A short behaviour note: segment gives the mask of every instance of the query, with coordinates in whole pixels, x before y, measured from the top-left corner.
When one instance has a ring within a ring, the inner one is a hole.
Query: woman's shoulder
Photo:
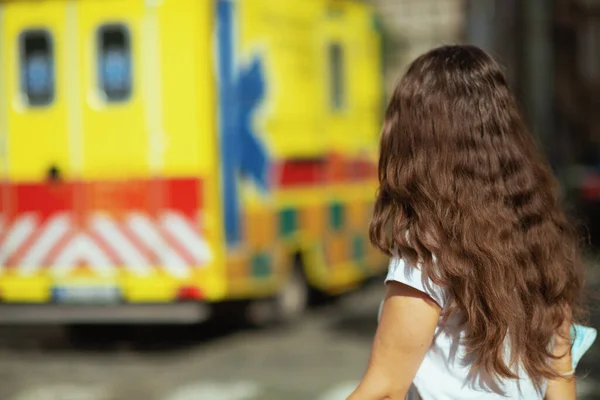
[[[385,279],[386,283],[393,281],[405,284],[427,294],[443,309],[446,305],[448,301],[448,294],[446,288],[438,285],[431,280],[423,271],[421,264],[410,264],[400,257],[393,257],[390,262],[387,275]]]

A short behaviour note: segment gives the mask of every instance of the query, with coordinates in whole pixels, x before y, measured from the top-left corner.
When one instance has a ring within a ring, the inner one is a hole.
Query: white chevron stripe
[[[80,233],[63,248],[52,264],[56,266],[52,269],[53,274],[60,276],[65,276],[76,266],[78,262],[83,261],[97,272],[101,277],[109,277],[114,275],[115,271],[110,260],[89,236]]]
[[[183,216],[178,213],[172,212],[167,212],[162,216],[161,220],[163,227],[191,254],[200,266],[210,261],[212,256],[209,246],[206,242]]]
[[[37,218],[32,214],[26,214],[16,220],[10,227],[6,235],[0,244],[0,265],[4,265],[8,259],[27,239],[35,230],[37,225]]]
[[[93,230],[116,252],[126,268],[138,276],[145,276],[149,275],[151,271],[149,267],[151,263],[130,241],[120,230],[117,224],[110,218],[100,215],[95,215],[92,219],[91,225]]]
[[[19,271],[22,275],[29,275],[33,274],[40,268],[43,261],[50,251],[63,237],[71,229],[71,218],[66,214],[60,214],[55,216],[48,221],[40,228],[44,231],[36,238],[35,242],[28,250],[21,260],[18,261]]]
[[[23,215],[7,226],[8,231],[0,244],[0,267],[40,228],[40,233],[18,262],[21,274],[28,275],[36,272],[50,252],[71,229],[71,218],[65,213],[54,216],[42,226],[37,225],[38,220],[34,214]],[[152,262],[122,231],[120,225],[110,218],[102,215],[95,215],[92,219],[90,227],[118,256],[126,268],[138,276],[146,276],[152,273]],[[146,246],[157,253],[164,268],[173,276],[183,278],[190,274],[188,262],[161,236],[159,227],[147,216],[140,213],[134,213],[125,221],[133,234]],[[110,275],[115,273],[110,257],[88,235],[78,234],[63,247],[51,263],[54,273],[61,275],[67,274],[80,261],[87,263],[101,275]],[[176,212],[168,212],[160,217],[161,227],[188,252],[199,266],[209,262],[212,257],[211,249],[206,241],[185,217]],[[0,225],[5,221],[1,218]]]
[[[142,242],[151,249],[157,252],[161,260],[163,267],[172,275],[179,278],[184,278],[188,276],[190,271],[184,259],[180,257],[177,253],[170,248],[160,235],[155,225],[147,216],[137,213],[133,213],[128,219],[128,225],[130,228]]]

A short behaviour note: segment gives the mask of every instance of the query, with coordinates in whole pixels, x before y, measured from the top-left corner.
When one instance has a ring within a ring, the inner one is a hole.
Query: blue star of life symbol
[[[261,60],[256,54],[247,65],[237,65],[235,57],[235,12],[234,2],[230,0],[219,0],[217,6],[218,75],[219,103],[220,143],[222,197],[224,204],[225,234],[228,245],[235,245],[241,241],[241,222],[238,181],[239,178],[251,179],[262,191],[268,191],[270,163],[269,156],[265,147],[253,130],[252,119],[254,113],[261,104],[266,92],[264,74]]]

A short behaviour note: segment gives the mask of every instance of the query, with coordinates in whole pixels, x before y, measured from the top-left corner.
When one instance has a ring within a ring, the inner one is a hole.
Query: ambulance
[[[0,323],[108,324],[113,323],[193,323],[206,320],[219,304],[240,304],[253,310],[255,318],[291,319],[305,311],[311,292],[333,296],[353,290],[385,269],[383,259],[368,242],[368,224],[377,187],[376,161],[382,98],[380,37],[373,11],[362,2],[343,0],[0,0]]]

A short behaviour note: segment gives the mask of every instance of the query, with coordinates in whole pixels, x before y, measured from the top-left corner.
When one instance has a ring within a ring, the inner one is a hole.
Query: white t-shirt
[[[455,316],[442,325],[441,317],[435,332],[433,342],[417,372],[413,381],[413,385],[407,399],[438,400],[488,400],[511,399],[543,400],[543,393],[538,392],[525,372],[519,371],[520,380],[506,380],[500,385],[495,383],[487,373],[481,372],[472,377],[469,376],[471,363],[465,357],[466,353],[460,339],[465,335],[464,327],[458,322],[459,318]],[[448,294],[443,288],[435,284],[422,274],[419,266],[415,267],[410,266],[401,259],[393,258],[390,264],[386,282],[395,281],[403,283],[427,294],[443,309],[448,302]]]

